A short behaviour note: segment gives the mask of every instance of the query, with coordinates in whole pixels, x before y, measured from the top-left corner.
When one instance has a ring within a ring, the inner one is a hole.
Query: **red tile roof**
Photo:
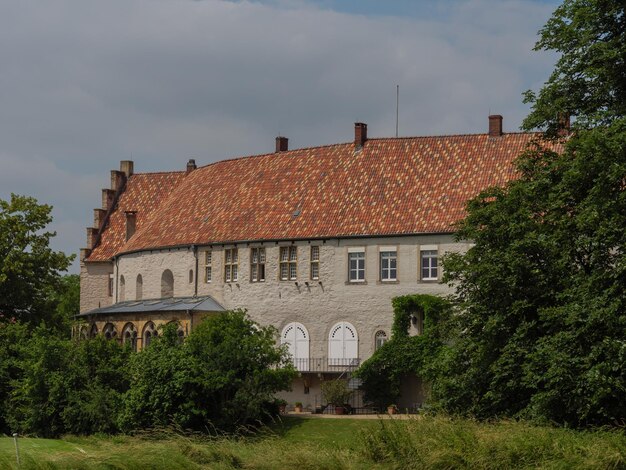
[[[123,247],[119,242],[120,234],[116,233],[116,244],[106,243],[107,249],[98,250],[98,256],[169,246],[255,240],[300,239],[371,235],[385,235],[453,232],[453,224],[465,215],[465,202],[486,187],[504,184],[515,176],[512,162],[537,134],[513,133],[493,138],[485,134],[430,137],[369,139],[359,151],[352,143],[309,148],[222,161],[195,170],[186,177],[184,183],[177,185],[148,220],[141,219],[136,233]],[[131,192],[131,184],[120,204],[130,204],[140,211],[146,202],[134,197],[145,196],[147,191]],[[118,231],[121,222],[118,217],[112,225]]]
[[[100,242],[92,251],[90,255],[85,261],[91,262],[102,261],[109,261],[123,246],[126,242],[126,211],[136,211],[136,231],[140,231],[152,213],[171,192],[176,185],[183,180],[186,175],[185,172],[165,172],[163,173],[140,173],[131,175],[128,179],[125,190],[121,195],[116,206],[111,214],[106,227],[101,236]]]

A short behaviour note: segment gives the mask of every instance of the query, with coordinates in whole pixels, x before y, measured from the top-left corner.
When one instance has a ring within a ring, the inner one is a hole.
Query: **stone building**
[[[160,324],[176,321],[183,337],[203,315],[235,308],[245,308],[255,322],[275,325],[283,343],[287,342],[301,376],[284,398],[312,407],[320,402],[319,381],[341,374],[348,374],[390,337],[393,316],[391,298],[411,293],[448,294],[450,289],[441,283],[441,256],[446,252],[467,250],[469,241],[454,241],[454,224],[463,217],[465,202],[487,186],[502,185],[515,176],[512,162],[535,136],[527,133],[502,133],[502,116],[489,116],[489,130],[486,134],[399,138],[368,138],[366,124],[355,123],[353,142],[289,151],[287,138],[277,137],[275,153],[220,161],[198,168],[191,159],[185,171],[158,173],[134,173],[133,162],[123,160],[119,171],[111,171],[111,188],[102,190],[102,208],[94,209],[94,226],[87,229],[87,248],[81,250],[81,317],[85,321],[76,333],[84,336],[103,334],[142,349],[156,333]],[[414,335],[420,333],[421,323],[417,318],[412,327]]]

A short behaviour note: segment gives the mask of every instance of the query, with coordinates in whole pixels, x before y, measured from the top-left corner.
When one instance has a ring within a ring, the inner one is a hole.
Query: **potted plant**
[[[352,392],[347,386],[346,381],[338,379],[324,382],[321,385],[322,393],[328,403],[335,405],[335,414],[344,414],[345,410],[344,403],[346,403]]]
[[[303,408],[302,402],[295,402],[294,407],[294,411],[297,413],[301,413]]]
[[[392,415],[397,413],[398,408],[397,407],[395,404],[390,404],[389,406],[388,404],[387,410],[388,414]]]
[[[279,412],[280,414],[284,414],[286,411],[287,401],[283,399],[277,399],[275,400],[277,407],[278,405]]]

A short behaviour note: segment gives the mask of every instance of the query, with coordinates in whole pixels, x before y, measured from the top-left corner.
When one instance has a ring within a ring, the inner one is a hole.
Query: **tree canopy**
[[[74,257],[50,249],[50,241],[56,234],[45,229],[52,220],[51,214],[52,206],[39,204],[34,198],[12,194],[10,201],[0,200],[0,322],[19,321],[36,324],[41,321],[56,322],[51,317],[56,305],[54,297],[64,288],[60,273],[67,270]]]
[[[468,203],[468,217],[459,224],[458,238],[474,240],[475,245],[464,255],[449,255],[445,261],[446,280],[456,286],[455,300],[465,312],[452,320],[456,335],[433,395],[447,410],[483,416],[507,415],[526,416],[579,426],[612,423],[626,418],[626,296],[626,33],[623,1],[565,0],[542,30],[537,48],[557,51],[561,55],[549,80],[538,94],[526,92],[526,100],[532,104],[532,111],[524,123],[525,129],[542,128],[546,133],[516,161],[520,177],[503,188],[490,188]],[[577,118],[570,134],[564,135],[559,128],[564,113]]]

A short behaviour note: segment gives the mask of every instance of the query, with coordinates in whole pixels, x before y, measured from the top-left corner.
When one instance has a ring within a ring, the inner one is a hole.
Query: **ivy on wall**
[[[381,347],[355,372],[355,376],[361,378],[366,401],[383,408],[395,402],[400,395],[400,388],[403,378],[410,374],[414,374],[426,380],[433,374],[432,366],[438,356],[442,353],[445,342],[445,332],[441,327],[451,315],[451,304],[445,299],[431,295],[416,294],[396,297],[392,300],[394,315],[391,339]],[[413,318],[423,321],[423,332],[418,336],[410,336],[409,332]]]

